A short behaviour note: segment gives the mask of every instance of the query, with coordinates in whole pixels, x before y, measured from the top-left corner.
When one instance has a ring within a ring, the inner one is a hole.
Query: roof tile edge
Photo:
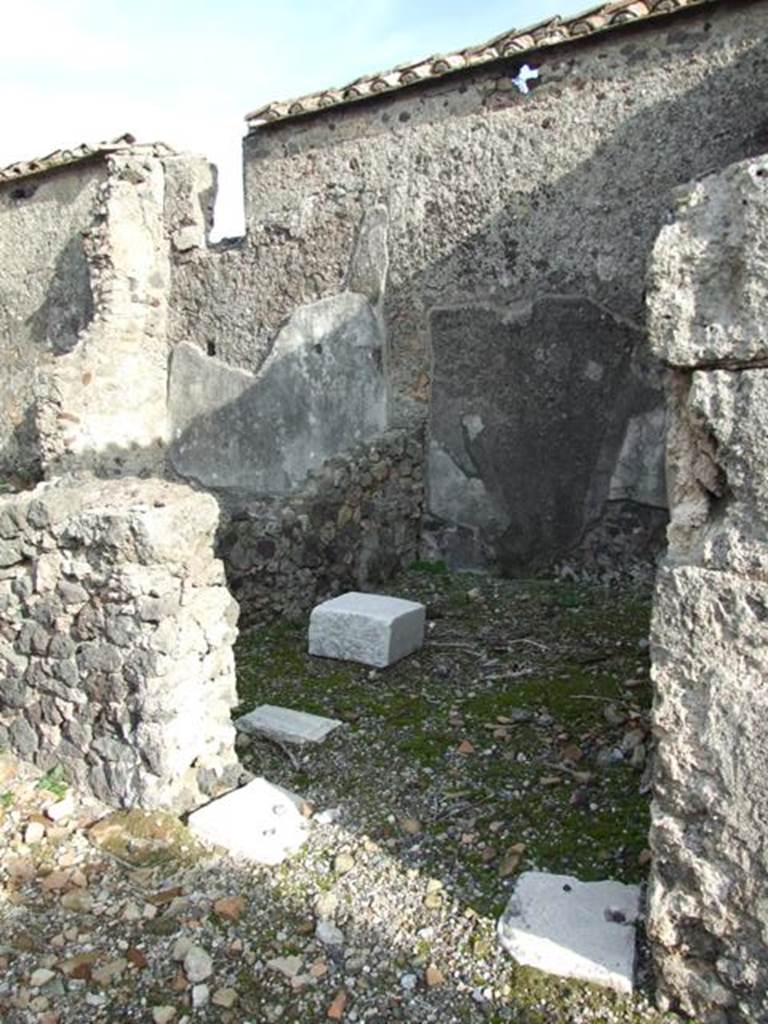
[[[110,141],[105,141],[90,145],[85,143],[70,149],[60,149],[40,158],[16,162],[0,169],[0,184],[15,181],[112,153],[136,148],[169,155],[175,151],[161,142],[147,146],[138,145],[133,135],[126,133]]]
[[[723,2],[723,0],[612,0],[566,19],[556,16],[521,30],[512,30],[497,36],[485,43],[446,55],[437,55],[405,64],[381,73],[364,76],[342,87],[329,89],[286,101],[269,103],[248,114],[245,119],[250,131],[271,123],[291,119],[401,90],[409,86],[506,58],[519,57],[529,52],[577,41],[627,25],[665,17],[683,10]]]

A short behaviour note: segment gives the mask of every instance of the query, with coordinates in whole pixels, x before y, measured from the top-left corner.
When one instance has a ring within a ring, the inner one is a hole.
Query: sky
[[[219,190],[214,237],[242,233],[241,148],[245,114],[265,103],[341,85],[361,75],[387,69],[403,62],[476,44],[515,27],[521,28],[557,13],[569,16],[589,6],[588,0],[325,0],[283,0],[275,4],[252,0],[26,0],[3,9],[0,36],[0,166],[85,142],[92,143],[130,132],[141,142],[163,141],[178,149],[203,153],[219,167]]]

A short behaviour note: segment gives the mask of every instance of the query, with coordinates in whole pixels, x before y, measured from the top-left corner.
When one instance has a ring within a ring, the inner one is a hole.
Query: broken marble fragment
[[[420,648],[423,644],[426,610],[424,605],[410,601],[386,596],[354,592],[350,592],[316,606],[311,613],[309,631],[309,653],[313,655],[357,662],[379,668],[387,667]]]
[[[327,718],[288,708],[264,704],[237,719],[235,725],[239,732],[254,735],[263,735],[282,742],[301,744],[322,742],[330,732],[342,724],[339,720]]]
[[[498,926],[499,941],[518,963],[555,975],[583,980],[625,993],[632,992],[635,954],[635,922],[639,909],[640,887],[612,881],[585,883],[569,876],[530,871],[521,874]]]
[[[297,851],[306,841],[309,825],[300,809],[303,803],[302,799],[260,777],[242,788],[232,791],[192,813],[188,821],[189,830],[201,840],[225,848],[230,855],[269,865],[281,863],[287,856]]]

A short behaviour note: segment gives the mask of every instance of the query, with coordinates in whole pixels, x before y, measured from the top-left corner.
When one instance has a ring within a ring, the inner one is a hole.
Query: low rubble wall
[[[668,461],[671,506],[668,559],[658,577],[651,641],[655,688],[654,726],[658,745],[651,839],[654,854],[648,928],[654,944],[661,1006],[680,1008],[704,1024],[746,1024],[768,1019],[768,791],[764,783],[768,744],[768,285],[768,156],[735,165],[682,192],[675,219],[660,234],[651,265],[649,300],[651,336],[657,355],[670,367]]]
[[[248,500],[221,531],[218,550],[226,565],[231,589],[241,606],[246,623],[266,620],[280,614],[293,619],[305,614],[318,600],[341,591],[381,583],[418,558],[420,526],[424,497],[422,440],[404,431],[391,431],[344,454],[326,460],[321,469],[311,472],[304,490],[296,495]]]
[[[204,802],[208,795],[233,784],[239,775],[229,710],[236,703],[233,646],[238,607],[226,588],[222,564],[212,555],[219,510],[213,498],[165,481],[126,478],[117,480],[63,480],[0,499],[0,745],[46,770],[60,765],[69,781],[110,805],[184,810]]]

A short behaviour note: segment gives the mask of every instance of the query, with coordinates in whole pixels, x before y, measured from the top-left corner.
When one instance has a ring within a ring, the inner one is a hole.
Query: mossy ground
[[[507,581],[471,574],[452,574],[422,563],[384,589],[387,593],[423,601],[428,607],[427,642],[422,650],[384,672],[306,655],[306,625],[275,624],[241,637],[238,648],[239,714],[267,702],[340,719],[346,724],[318,747],[305,748],[291,758],[269,741],[256,741],[242,754],[247,767],[304,795],[319,808],[343,806],[358,833],[369,837],[407,868],[448,881],[454,895],[488,925],[487,952],[478,946],[479,961],[494,946],[492,923],[506,903],[517,871],[533,868],[575,875],[585,880],[613,878],[628,882],[644,882],[649,814],[648,796],[641,795],[642,766],[623,759],[601,768],[606,752],[619,750],[628,731],[646,730],[650,696],[647,651],[651,594],[642,590],[619,590],[550,581]],[[517,1019],[534,1022],[556,1019],[534,1008],[544,1000],[551,1007],[553,997],[605,1008],[606,1020],[637,1021],[650,1019],[628,1000],[512,967]],[[517,867],[510,871],[507,854],[517,843],[525,846]]]

